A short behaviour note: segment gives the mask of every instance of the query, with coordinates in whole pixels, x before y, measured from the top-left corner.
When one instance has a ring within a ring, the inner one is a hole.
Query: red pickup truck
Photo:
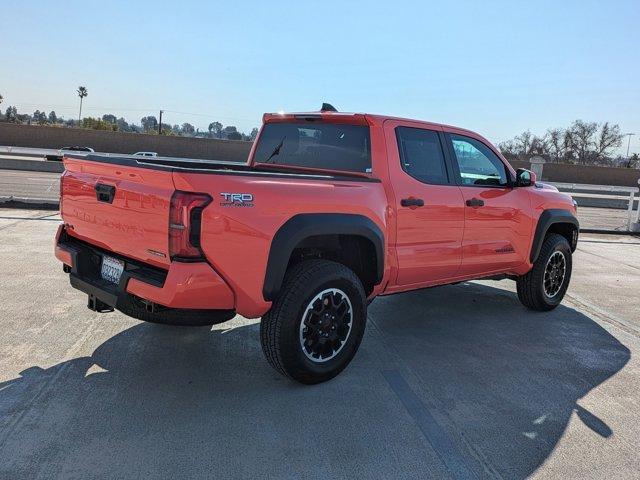
[[[88,294],[90,309],[102,312],[117,309],[135,318],[153,322],[188,325],[221,323],[238,314],[248,318],[261,317],[261,341],[267,360],[278,371],[302,383],[319,383],[335,376],[353,359],[364,333],[368,303],[378,296],[481,278],[508,278],[516,281],[519,299],[528,309],[551,310],[560,303],[568,287],[578,235],[577,209],[571,197],[537,181],[530,170],[514,170],[490,142],[471,131],[444,125],[377,115],[341,113],[324,109],[320,112],[264,115],[262,128],[246,164],[198,160],[65,154],[60,208],[63,221],[55,239],[55,255],[62,261],[72,286]]]

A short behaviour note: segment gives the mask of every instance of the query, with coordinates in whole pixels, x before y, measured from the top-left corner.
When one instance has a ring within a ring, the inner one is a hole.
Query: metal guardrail
[[[638,187],[613,186],[607,185],[598,185],[582,184],[555,182],[547,182],[562,191],[582,191],[608,193],[614,194],[619,193],[628,194],[629,198],[627,212],[628,212],[627,227],[627,231],[633,231],[632,227],[634,222],[633,217],[633,211],[635,196],[640,190]],[[635,223],[640,222],[640,203],[635,213]],[[640,180],[638,182],[640,185]]]

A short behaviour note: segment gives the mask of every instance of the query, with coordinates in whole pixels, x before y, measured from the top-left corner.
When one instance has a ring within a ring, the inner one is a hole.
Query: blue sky
[[[17,105],[20,111],[51,110],[69,118],[77,115],[76,86],[85,85],[90,92],[83,111],[88,115],[116,114],[137,122],[143,116],[165,109],[168,123],[190,122],[203,130],[214,119],[246,131],[259,124],[262,112],[313,110],[326,100],[342,110],[389,114],[453,124],[476,130],[497,143],[527,129],[541,133],[548,127],[564,126],[576,119],[618,122],[623,130],[639,134],[632,141],[632,151],[640,151],[640,1],[427,2],[423,1],[367,2],[347,1],[237,2],[83,1],[2,1],[0,24],[0,93],[6,98],[2,106]]]

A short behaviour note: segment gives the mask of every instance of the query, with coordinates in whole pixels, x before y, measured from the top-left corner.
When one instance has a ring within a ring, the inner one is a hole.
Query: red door
[[[452,133],[446,135],[458,181],[465,203],[465,226],[462,247],[462,262],[460,274],[480,276],[494,272],[504,272],[525,262],[528,254],[528,246],[532,227],[529,213],[530,207],[529,195],[526,190],[512,187],[510,177],[511,173],[505,164],[493,150],[479,139]]]
[[[427,128],[423,124],[391,120],[384,123],[390,179],[396,204],[397,224],[395,248],[398,262],[397,287],[426,285],[439,282],[455,276],[458,272],[462,257],[461,247],[464,224],[464,208],[463,197],[446,162],[442,142],[444,138],[440,128],[436,126]]]

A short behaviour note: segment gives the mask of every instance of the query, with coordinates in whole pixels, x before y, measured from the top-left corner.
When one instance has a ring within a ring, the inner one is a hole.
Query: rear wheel
[[[528,308],[539,311],[545,311],[552,310],[560,304],[565,294],[569,284],[572,268],[572,255],[568,240],[559,234],[550,234],[545,239],[539,255],[532,268],[527,274],[517,279],[517,290],[520,301]]]
[[[341,372],[354,357],[363,336],[366,322],[366,297],[362,284],[354,272],[342,264],[324,260],[308,260],[295,265],[287,274],[278,298],[274,301],[271,309],[261,320],[261,342],[264,353],[269,363],[279,372],[302,383],[313,384],[329,380]]]

